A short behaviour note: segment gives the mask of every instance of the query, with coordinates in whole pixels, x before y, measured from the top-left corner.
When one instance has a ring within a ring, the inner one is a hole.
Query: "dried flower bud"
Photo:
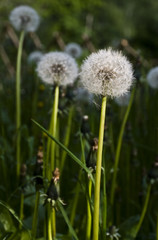
[[[76,78],[78,74],[78,69],[77,64],[73,58],[67,54],[62,52],[50,52],[52,53],[45,54],[41,60],[38,64],[37,69],[38,76],[45,82],[49,84],[61,85],[66,86],[64,85],[72,84]]]
[[[96,94],[100,94],[104,96],[117,97],[118,97],[127,93],[131,86],[133,81],[133,73],[132,66],[125,56],[122,55],[121,52],[114,51],[110,48],[106,50],[101,50],[96,53],[92,53],[84,62],[81,67],[81,71],[80,75],[81,81],[84,87],[91,92]]]
[[[11,23],[14,27],[15,29],[19,31],[23,30],[27,32],[32,32],[36,31],[39,25],[40,21],[40,19],[36,11],[32,8],[28,6],[19,6],[12,10],[12,11],[9,18]]]
[[[86,159],[86,165],[88,168],[92,168],[94,170],[96,166],[96,157],[98,156],[96,156],[98,148],[98,138],[93,138],[91,142],[91,147],[89,151],[88,155]]]

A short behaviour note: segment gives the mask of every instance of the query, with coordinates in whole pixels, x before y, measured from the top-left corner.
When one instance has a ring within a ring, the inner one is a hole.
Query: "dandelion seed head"
[[[82,53],[82,49],[79,44],[75,43],[70,43],[66,45],[64,51],[71,56],[75,58],[79,58],[80,57]]]
[[[69,84],[72,84],[76,78],[78,74],[78,69],[76,61],[70,56],[68,54],[61,52],[50,52],[52,53],[45,54],[42,58],[40,62],[38,63],[37,70],[38,76],[45,82],[49,84],[56,84],[65,86]]]
[[[23,30],[27,32],[32,32],[36,31],[39,25],[40,21],[39,15],[37,13],[34,9],[28,6],[19,6],[15,8],[11,11],[9,18],[11,23],[15,29],[19,31]]]
[[[115,51],[110,48],[106,50],[100,50],[96,53],[92,53],[84,62],[81,67],[80,79],[84,87],[89,91],[96,94],[100,94],[104,96],[117,97],[118,97],[128,92],[128,91],[132,84],[133,80],[133,72],[131,63],[129,62],[125,56],[123,56],[121,52]]]
[[[43,57],[43,53],[39,51],[35,51],[31,53],[28,57],[28,62],[31,63],[38,63],[41,59]]]
[[[129,92],[121,96],[114,99],[116,103],[120,106],[128,106],[130,98],[130,93]]]
[[[158,89],[158,67],[155,67],[151,69],[147,75],[147,81],[150,87],[156,89]]]

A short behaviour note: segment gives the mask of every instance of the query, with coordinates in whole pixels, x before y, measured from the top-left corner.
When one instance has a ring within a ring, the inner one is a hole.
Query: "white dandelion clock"
[[[71,56],[75,58],[79,58],[80,57],[82,53],[82,49],[79,44],[75,43],[70,43],[66,45],[64,51],[67,53]]]
[[[30,55],[29,53],[28,59],[28,63],[32,64],[33,63],[38,63],[40,61],[44,54],[42,52],[38,51],[36,51],[32,52]]]
[[[128,92],[133,82],[133,72],[131,63],[128,61],[126,57],[121,54],[121,52],[115,51],[110,48],[106,50],[101,50],[96,53],[92,53],[84,62],[81,67],[81,71],[80,75],[81,81],[84,87],[91,92],[96,94],[100,94],[103,96],[118,97]]]
[[[129,92],[121,96],[114,99],[116,103],[120,106],[128,106],[131,94]]]
[[[61,85],[65,86],[69,84],[72,84],[77,77],[78,75],[78,67],[76,62],[72,57],[65,53],[61,52],[50,52],[52,53],[45,54],[42,58],[40,62],[38,63],[37,70],[38,76],[45,82],[49,84]]]
[[[147,75],[147,81],[150,87],[156,89],[158,89],[158,67],[155,67],[151,69]]]
[[[19,31],[24,30],[26,32],[32,32],[36,31],[39,25],[40,21],[39,15],[37,13],[34,9],[28,6],[19,6],[17,7],[11,11],[11,13],[9,17],[11,23],[14,27],[15,29]]]

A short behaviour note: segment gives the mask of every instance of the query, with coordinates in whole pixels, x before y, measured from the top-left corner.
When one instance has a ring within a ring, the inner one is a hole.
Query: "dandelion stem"
[[[35,206],[33,215],[32,228],[32,238],[35,239],[36,237],[37,226],[38,214],[38,210],[40,195],[40,193],[37,189],[36,193]]]
[[[59,86],[56,86],[55,89],[54,103],[53,106],[53,117],[52,128],[51,130],[53,131],[51,132],[54,137],[56,137],[56,133],[57,121],[58,105],[59,99]],[[55,142],[53,141],[51,141],[51,171],[53,171],[55,167]]]
[[[24,37],[24,31],[22,31],[20,37],[18,51],[17,57],[16,74],[16,132],[17,136],[16,141],[16,150],[17,168],[16,170],[17,174],[17,180],[19,180],[20,173],[21,159],[20,161],[21,153],[20,147],[21,143],[21,136],[20,132],[21,122],[21,90],[20,92],[21,84],[21,64],[22,52]]]
[[[94,199],[94,205],[93,222],[93,240],[98,240],[99,236],[99,214],[100,196],[100,189],[101,175],[102,157],[103,142],[104,132],[105,117],[106,109],[106,97],[103,97],[102,99],[102,103],[100,121],[99,137],[98,144],[98,149],[97,158],[96,171],[95,182]],[[105,210],[105,216],[106,214],[106,208]]]
[[[51,215],[52,217],[51,207],[49,204],[47,208],[48,218],[48,240],[53,240],[52,233],[52,222],[51,219],[52,221]]]
[[[129,114],[129,112],[130,112],[134,97],[135,92],[135,88],[133,88],[130,99],[129,104],[125,113],[125,114],[121,127],[119,135],[117,147],[116,152],[115,158],[114,171],[113,175],[111,191],[110,202],[113,207],[114,197],[115,188],[116,184],[117,172],[119,161],[120,154],[122,143],[123,135],[125,127]]]
[[[71,129],[72,119],[74,111],[74,106],[73,106],[70,108],[68,120],[66,133],[65,138],[64,144],[67,148],[68,147],[70,138]],[[67,153],[65,152],[67,151],[63,151],[62,154],[61,161],[60,172],[62,175],[62,172],[64,165]]]
[[[143,208],[140,218],[135,230],[134,237],[135,239],[140,229],[146,213],[147,209],[150,196],[151,188],[151,184],[149,184],[147,190],[146,196]]]
[[[53,239],[55,239],[56,235],[56,214],[54,206],[52,209],[52,214],[51,212],[52,216],[52,231]]]
[[[87,223],[86,236],[86,240],[90,240],[91,238],[91,227],[92,221],[91,210],[91,206],[90,202],[91,198],[92,187],[92,183],[91,179],[88,179],[88,190],[87,205]]]

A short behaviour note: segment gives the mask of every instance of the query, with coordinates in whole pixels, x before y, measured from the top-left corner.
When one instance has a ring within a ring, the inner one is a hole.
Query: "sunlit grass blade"
[[[65,220],[65,221],[67,224],[69,228],[70,233],[71,233],[75,240],[79,240],[70,222],[65,210],[64,209],[61,203],[58,201],[58,206]]]
[[[44,132],[54,141],[64,150],[65,150],[70,157],[88,173],[91,177],[92,179],[92,177],[90,170],[79,160],[81,159],[79,159],[68,149],[59,141],[55,138],[44,128],[38,123],[34,120],[32,119],[33,122]]]

